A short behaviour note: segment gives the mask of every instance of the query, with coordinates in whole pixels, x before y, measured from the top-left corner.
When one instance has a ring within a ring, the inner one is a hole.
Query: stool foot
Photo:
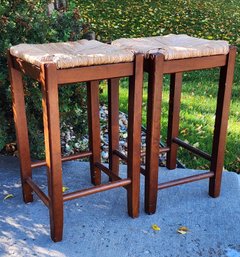
[[[33,199],[32,190],[30,187],[29,189],[25,189],[23,193],[23,199],[25,203],[33,202]],[[24,184],[23,187],[24,189]]]
[[[148,215],[152,215],[155,214],[156,210],[156,206],[157,200],[156,202],[155,200],[153,205],[150,205],[149,203],[145,205],[145,211]]]
[[[50,221],[51,239],[55,242],[57,242],[62,241],[63,235],[63,211],[58,210],[55,212],[52,211],[54,210],[50,210]]]
[[[215,170],[215,176],[211,178],[210,177],[209,186],[209,196],[214,197],[212,198],[216,198],[220,196],[221,186],[222,173],[222,169],[220,170]]]
[[[209,189],[209,196],[214,197],[212,198],[216,198],[220,196],[220,186],[216,187],[215,188],[216,181],[212,181],[210,178]]]

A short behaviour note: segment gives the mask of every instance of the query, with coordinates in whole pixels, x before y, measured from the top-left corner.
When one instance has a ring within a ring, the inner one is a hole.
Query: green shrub
[[[15,135],[13,123],[11,106],[10,85],[8,77],[6,54],[7,50],[10,46],[25,42],[28,43],[39,43],[75,40],[81,39],[86,30],[87,26],[80,17],[79,10],[73,3],[68,6],[68,10],[64,11],[54,11],[48,15],[48,1],[19,1],[12,1],[2,0],[0,8],[0,86],[0,151],[8,143],[15,140]],[[41,92],[40,87],[37,83],[25,78],[24,79],[25,90],[30,140],[32,157],[44,157],[41,103]],[[86,116],[83,110],[85,105],[84,94],[84,88],[80,85],[76,85],[69,87],[61,87],[60,92],[61,113],[62,123],[68,126],[75,126],[75,133],[81,133],[85,134],[86,126]],[[76,118],[72,119],[73,115]]]

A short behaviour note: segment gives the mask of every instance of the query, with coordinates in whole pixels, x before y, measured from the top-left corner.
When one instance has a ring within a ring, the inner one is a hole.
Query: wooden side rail
[[[170,151],[170,148],[168,147],[160,147],[159,150],[159,154],[165,153]],[[144,152],[141,152],[141,157],[144,157],[146,155],[146,151],[142,151]]]
[[[121,179],[123,180],[110,182],[108,184],[104,184],[96,186],[90,188],[77,191],[66,194],[63,195],[63,200],[66,201],[71,200],[89,195],[105,191],[116,188],[121,187],[127,186],[127,185],[131,184],[131,179]]]
[[[172,138],[173,142],[184,148],[189,151],[196,155],[197,155],[209,161],[211,161],[212,157],[207,153],[190,145],[183,141],[178,138]]]
[[[74,83],[79,82],[84,82],[88,81],[95,80],[105,79],[113,77],[124,77],[133,75],[133,63],[118,63],[120,64],[108,65],[104,65],[88,67],[82,67],[70,69],[57,70],[58,76],[58,84]],[[213,56],[191,58],[187,59],[165,61],[164,66],[164,74],[168,74],[172,73],[188,71],[207,69],[211,68],[222,67],[226,65],[227,57],[226,55],[219,55]],[[16,57],[12,57],[13,63],[14,68],[30,76],[34,79],[41,81],[41,77],[40,68],[34,65],[32,65]],[[149,71],[149,61],[145,61],[144,68],[145,71]]]
[[[116,155],[124,161],[128,162],[127,161],[127,156],[123,154],[118,150],[114,150],[113,153],[114,154]]]
[[[98,168],[111,178],[111,181],[119,181],[123,179],[121,178],[114,173],[113,172],[113,171],[107,168],[107,167],[100,163],[95,163],[95,166]],[[125,189],[127,189],[127,186],[124,186]]]
[[[63,84],[92,81],[97,80],[101,80],[111,78],[117,78],[133,76],[134,72],[134,62],[130,62],[126,63],[121,63],[111,64],[99,65],[83,67],[64,69],[57,69],[57,84]],[[41,71],[39,67],[31,64],[24,61],[19,58],[12,56],[12,60],[13,66],[16,70],[20,71],[34,79],[41,82]]]
[[[41,80],[41,72],[39,67],[31,64],[22,60],[22,59],[12,56],[11,55],[12,63],[12,64],[14,68],[15,69],[32,78],[40,82]]]
[[[127,162],[127,156],[123,154],[118,150],[114,150],[113,153],[114,154],[116,155],[123,160]],[[170,151],[170,148],[168,147],[163,147],[159,149],[159,154],[160,154]],[[141,153],[141,157],[144,157],[146,154],[146,152],[144,151],[142,152]]]
[[[33,181],[30,177],[26,179],[26,182],[38,196],[43,202],[48,208],[49,206],[49,198],[39,187],[34,181],[33,183]]]
[[[95,162],[94,166],[98,168],[102,171],[107,175],[114,181],[122,180],[122,178],[121,178],[114,173],[113,172],[113,171],[108,168],[104,165],[100,163],[97,162],[96,164]]]
[[[114,150],[113,153],[114,154],[116,155],[126,162],[127,162],[127,156],[126,156],[123,154],[118,150]],[[145,175],[145,169],[142,167],[140,167],[140,170],[141,174]]]
[[[213,68],[222,67],[226,65],[227,59],[227,55],[217,55],[215,56],[197,57],[185,59],[173,60],[168,60],[164,61],[164,66],[163,73],[165,74],[169,74],[173,73],[191,71],[200,70]],[[150,65],[151,59],[147,60],[145,60],[144,67],[144,71],[149,72],[150,70]]]
[[[132,76],[134,73],[134,65],[131,61],[131,63],[123,63],[109,64],[84,67],[60,70],[57,71],[58,75],[58,84],[74,83],[79,82],[84,82],[97,80],[101,80],[111,78],[119,78]]]
[[[158,190],[159,190],[175,186],[179,185],[196,181],[213,177],[214,176],[214,172],[207,172],[205,173],[199,174],[178,179],[167,182],[166,182],[159,184],[158,185]]]
[[[62,162],[74,160],[83,158],[90,157],[92,154],[92,152],[88,151],[84,152],[83,152],[75,154],[68,156],[66,156],[62,157]],[[38,162],[34,162],[31,164],[31,168],[35,168],[39,167],[46,166],[46,161],[36,161]]]
[[[115,188],[120,187],[128,188],[127,187],[127,185],[131,184],[131,179],[122,179],[111,171],[108,168],[103,165],[99,163],[95,163],[95,166],[102,170],[105,173],[114,180],[114,182],[110,182],[107,184],[97,186],[89,188],[66,194],[65,193],[62,200],[66,201],[74,199],[104,191]],[[49,198],[39,187],[30,177],[26,181],[33,190],[43,202],[48,208],[49,206]]]

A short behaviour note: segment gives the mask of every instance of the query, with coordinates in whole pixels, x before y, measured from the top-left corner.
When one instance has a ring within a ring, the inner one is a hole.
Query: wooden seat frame
[[[208,178],[210,179],[209,188],[209,195],[213,197],[218,197],[220,193],[221,181],[224,159],[225,144],[226,140],[228,119],[232,88],[236,53],[236,47],[231,46],[228,55],[219,55],[204,57],[191,58],[175,60],[164,60],[164,56],[160,54],[151,55],[150,58],[145,60],[144,69],[149,74],[148,91],[147,118],[146,156],[146,165],[144,170],[142,167],[141,171],[145,176],[145,211],[149,214],[155,213],[156,207],[158,190],[186,183]],[[220,66],[220,71],[219,86],[217,100],[216,114],[211,155],[186,143],[178,138],[182,80],[182,74],[189,71],[215,68]],[[205,173],[187,177],[163,183],[158,184],[159,157],[159,153],[167,152],[167,169],[176,169],[177,154],[178,146],[180,146],[199,156],[204,158],[210,162],[210,171]],[[160,128],[163,76],[165,74],[170,74],[170,85],[169,108],[168,123],[167,146],[159,151]]]
[[[63,202],[69,200],[100,192],[119,187],[124,187],[127,191],[128,214],[132,217],[137,217],[139,213],[140,160],[142,91],[143,77],[143,55],[137,54],[133,62],[101,65],[63,69],[57,69],[56,64],[52,63],[45,64],[40,67],[33,65],[13,56],[9,53],[8,61],[10,76],[13,101],[13,108],[15,125],[17,137],[20,164],[23,198],[26,203],[33,201],[33,190],[49,209],[50,215],[50,227],[52,240],[56,242],[62,240],[63,230]],[[59,108],[58,87],[64,84],[74,83],[87,82],[88,111],[89,131],[89,151],[66,157],[61,157]],[[24,91],[22,79],[23,73],[40,82],[42,89],[43,117],[46,161],[31,162],[30,154],[27,121],[25,108]],[[128,140],[128,154],[127,159],[128,163],[127,174],[127,178],[123,179],[119,177],[119,157],[114,153],[118,153],[119,143],[119,120],[118,116],[119,108],[119,79],[123,77],[129,77]],[[94,186],[90,188],[68,193],[62,193],[62,162],[81,158],[90,157],[90,161],[91,179]],[[109,155],[110,163],[108,168],[101,163],[100,149],[101,145],[100,136],[99,108],[99,80],[108,79],[109,121]],[[48,195],[46,195],[32,179],[32,168],[47,166],[48,182]],[[101,184],[101,171],[107,174],[111,180],[106,184]]]

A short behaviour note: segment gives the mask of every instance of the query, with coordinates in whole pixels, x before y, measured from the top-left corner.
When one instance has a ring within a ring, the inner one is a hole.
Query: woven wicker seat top
[[[98,41],[92,40],[91,41],[85,40],[78,40],[80,41],[58,43],[36,44],[21,44],[14,46],[10,48],[10,53],[14,56],[21,58],[23,60],[35,65],[40,66],[41,64],[53,62],[56,63],[58,69],[69,68],[74,67],[107,64],[126,62],[131,62],[134,58],[134,54],[130,51],[122,49],[116,46],[105,44]]]
[[[166,60],[182,59],[186,58],[207,56],[223,54],[227,54],[229,51],[229,45],[227,41],[219,40],[209,40],[191,37],[183,34],[178,35],[172,34],[168,34],[170,35],[162,36],[151,37],[141,38],[136,38],[128,39],[124,38],[113,41],[112,45],[118,46],[126,50],[130,50],[136,53],[143,53],[146,57],[152,53],[160,53],[164,54]]]

